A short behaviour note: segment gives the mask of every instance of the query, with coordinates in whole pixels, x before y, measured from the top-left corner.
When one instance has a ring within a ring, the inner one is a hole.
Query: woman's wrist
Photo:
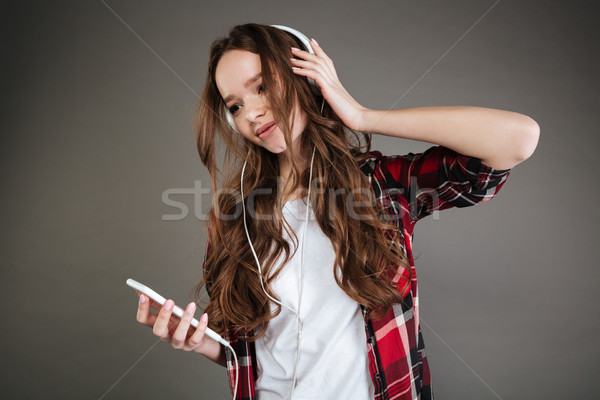
[[[380,121],[384,115],[385,111],[380,111],[363,107],[363,108],[357,111],[357,115],[356,120],[357,128],[354,130],[370,134],[378,134],[377,126]]]
[[[204,356],[214,362],[222,366],[226,366],[226,361],[225,352],[223,346],[219,343],[205,336],[204,341],[201,345],[194,349],[195,352]]]
[[[372,110],[362,106],[358,106],[354,114],[353,122],[347,125],[351,129],[355,131],[366,133],[372,133],[366,131],[371,128],[369,121],[374,110]]]

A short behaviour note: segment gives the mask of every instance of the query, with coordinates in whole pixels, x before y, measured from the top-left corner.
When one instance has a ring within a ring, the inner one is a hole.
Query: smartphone
[[[161,307],[163,306],[166,300],[165,298],[150,288],[130,278],[126,282],[128,286],[136,290],[137,292],[145,294],[147,296]],[[210,329],[208,327],[205,332],[206,335],[216,341],[226,346],[229,346],[229,342]],[[180,318],[183,316],[184,310],[179,307],[175,305],[173,308],[173,314]],[[199,322],[197,319],[193,318],[191,322],[191,327],[197,328]]]

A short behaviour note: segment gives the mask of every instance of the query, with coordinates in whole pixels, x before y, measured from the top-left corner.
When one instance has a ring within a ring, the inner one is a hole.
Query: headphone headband
[[[304,45],[307,51],[308,51],[313,54],[315,54],[315,53],[310,44],[310,39],[305,35],[299,31],[295,29],[286,26],[280,25],[269,25],[271,26],[287,32],[291,34],[300,40]]]

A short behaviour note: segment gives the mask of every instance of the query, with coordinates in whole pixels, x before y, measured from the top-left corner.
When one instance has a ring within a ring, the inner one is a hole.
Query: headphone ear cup
[[[316,81],[310,78],[306,77],[307,80],[309,84],[311,91],[315,97],[316,95],[317,97],[322,95],[321,92],[320,88],[316,82]]]
[[[310,85],[312,91],[315,96],[321,96],[321,92],[320,88],[314,79],[308,78],[307,79]]]
[[[225,108],[225,114],[228,125],[230,126],[232,130],[238,133],[240,133],[239,132],[235,123],[234,120],[233,116],[229,110]]]

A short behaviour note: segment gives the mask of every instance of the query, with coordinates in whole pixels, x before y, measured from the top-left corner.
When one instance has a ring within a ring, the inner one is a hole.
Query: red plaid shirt
[[[509,175],[510,170],[496,170],[481,163],[479,159],[462,155],[443,147],[435,146],[420,154],[410,153],[404,156],[385,157],[378,152],[372,152],[360,168],[368,176],[373,190],[389,221],[393,221],[402,233],[401,241],[413,273],[410,291],[405,295],[403,304],[394,305],[383,318],[376,320],[369,318],[367,310],[362,306],[365,325],[370,372],[375,391],[374,399],[423,400],[433,399],[430,373],[419,322],[418,291],[412,248],[413,229],[416,222],[434,211],[454,207],[464,207],[488,201],[497,193]],[[237,400],[255,400],[256,358],[254,343],[244,340],[249,336],[229,332],[226,338],[235,350],[239,361],[239,382]],[[227,348],[227,367],[230,386],[233,391],[236,373],[232,355]],[[405,279],[409,276],[405,268],[399,268],[396,280]]]

